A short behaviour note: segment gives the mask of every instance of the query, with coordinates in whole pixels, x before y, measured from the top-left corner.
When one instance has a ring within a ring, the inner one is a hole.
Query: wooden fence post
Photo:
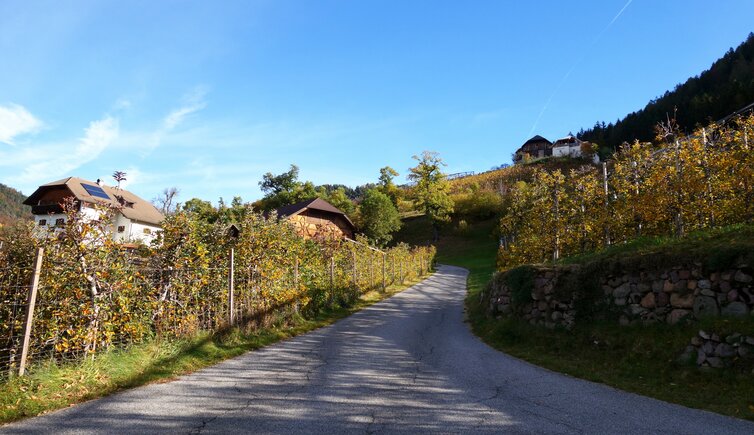
[[[402,258],[399,262],[399,270],[400,276],[399,276],[401,286],[404,282],[403,269],[403,260]]]
[[[294,257],[294,285],[295,289],[298,289],[299,283],[299,261],[298,257]]]
[[[393,255],[391,255],[391,271],[392,269],[391,278],[391,284],[395,284],[396,281],[395,276],[395,256]]]
[[[229,322],[232,327],[235,321],[234,304],[234,248],[231,248],[230,253],[229,278],[228,284],[229,316]]]
[[[334,277],[335,263],[334,254],[330,259],[330,284],[331,288],[335,289]]]
[[[19,376],[24,376],[30,343],[34,312],[36,301],[44,251],[44,248],[38,248],[35,260],[34,270],[27,300],[27,308],[24,329],[24,335],[22,347],[22,353],[19,368]]]
[[[386,255],[383,251],[382,258],[382,291],[385,292],[386,290],[386,260],[385,255]]]
[[[370,288],[372,287],[374,283],[373,272],[373,263],[372,252],[368,250],[369,266],[369,284]]]

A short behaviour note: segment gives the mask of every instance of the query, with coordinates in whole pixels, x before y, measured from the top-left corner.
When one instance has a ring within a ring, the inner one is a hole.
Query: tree
[[[312,182],[302,182],[298,180],[299,168],[295,165],[291,163],[289,171],[276,175],[269,172],[263,175],[263,179],[259,183],[261,189],[265,194],[264,198],[258,202],[259,206],[264,210],[271,210],[281,206],[291,204],[316,197],[318,194]]]
[[[213,223],[218,220],[219,216],[218,212],[212,204],[208,201],[202,200],[198,198],[192,198],[192,199],[183,204],[182,210],[189,213],[193,214],[204,222]]]
[[[361,226],[366,235],[376,244],[380,245],[384,245],[392,239],[392,234],[401,228],[401,221],[397,210],[388,196],[376,189],[372,189],[367,191],[359,207],[360,211]]]
[[[387,166],[380,169],[379,183],[379,187],[380,191],[389,197],[394,205],[397,206],[398,199],[400,191],[393,182],[394,177],[398,176],[400,174],[395,170],[388,166]]]
[[[165,188],[161,194],[161,195],[153,199],[152,202],[161,212],[164,216],[176,212],[177,204],[175,200],[179,194],[179,189],[175,187],[171,187],[169,188]]]
[[[293,192],[300,183],[298,180],[299,168],[295,164],[291,164],[289,171],[276,175],[269,172],[263,175],[263,179],[259,184],[262,191],[263,192],[268,195],[278,195]]]
[[[449,195],[449,184],[445,175],[440,168],[445,165],[437,152],[424,151],[421,156],[411,157],[419,162],[417,166],[409,169],[408,179],[416,183],[413,190],[417,206],[425,212],[433,228],[433,237],[436,242],[439,238],[439,231],[441,224],[450,220],[450,216],[453,211],[454,204]]]

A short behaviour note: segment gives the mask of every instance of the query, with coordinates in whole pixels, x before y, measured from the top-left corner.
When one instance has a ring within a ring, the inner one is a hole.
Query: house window
[[[118,226],[117,230],[119,233],[123,233],[125,230],[125,226]]]
[[[56,226],[60,227],[64,226],[65,222],[64,218],[58,218],[57,220],[56,218],[55,224]]]
[[[40,219],[38,223],[39,226],[43,226],[47,224],[47,223],[46,219]]]
[[[149,235],[151,234],[151,229],[147,228],[144,228],[143,231],[144,234]]]

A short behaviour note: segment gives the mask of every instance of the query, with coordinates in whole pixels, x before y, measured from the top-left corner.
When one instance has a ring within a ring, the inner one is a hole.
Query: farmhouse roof
[[[571,133],[569,131],[569,134],[564,137],[559,139],[554,142],[554,147],[555,147],[562,145],[566,145],[581,142],[580,140]]]
[[[42,185],[24,201],[24,204],[34,206],[46,191],[63,186],[69,190],[77,200],[116,207],[126,218],[136,221],[156,225],[161,223],[164,217],[151,203],[126,190],[103,185],[76,177],[69,177]],[[104,195],[98,193],[100,188]]]
[[[532,143],[541,142],[545,142],[549,144],[551,144],[551,142],[545,138],[539,135],[536,135],[530,139],[523,144],[524,145],[526,145]]]
[[[317,210],[340,215],[345,218],[348,223],[352,226],[354,226],[353,222],[348,217],[344,212],[321,198],[315,198],[284,206],[277,209],[277,215],[281,218],[289,217],[297,215],[307,210]]]

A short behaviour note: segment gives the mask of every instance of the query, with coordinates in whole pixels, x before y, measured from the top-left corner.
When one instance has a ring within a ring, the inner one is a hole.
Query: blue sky
[[[29,194],[40,184],[72,175],[114,183],[109,175],[116,170],[128,172],[128,188],[148,200],[167,187],[178,186],[182,202],[195,197],[214,201],[239,195],[248,201],[261,197],[258,184],[263,172],[281,173],[293,162],[301,168],[301,178],[315,182],[354,185],[377,181],[379,167],[390,165],[404,175],[422,149],[438,151],[447,163],[447,172],[482,171],[510,160],[511,153],[534,133],[552,140],[600,121],[620,118],[704,69],[754,30],[754,2],[749,0],[617,1],[306,1],[25,1],[3,0],[0,5],[0,180]]]

